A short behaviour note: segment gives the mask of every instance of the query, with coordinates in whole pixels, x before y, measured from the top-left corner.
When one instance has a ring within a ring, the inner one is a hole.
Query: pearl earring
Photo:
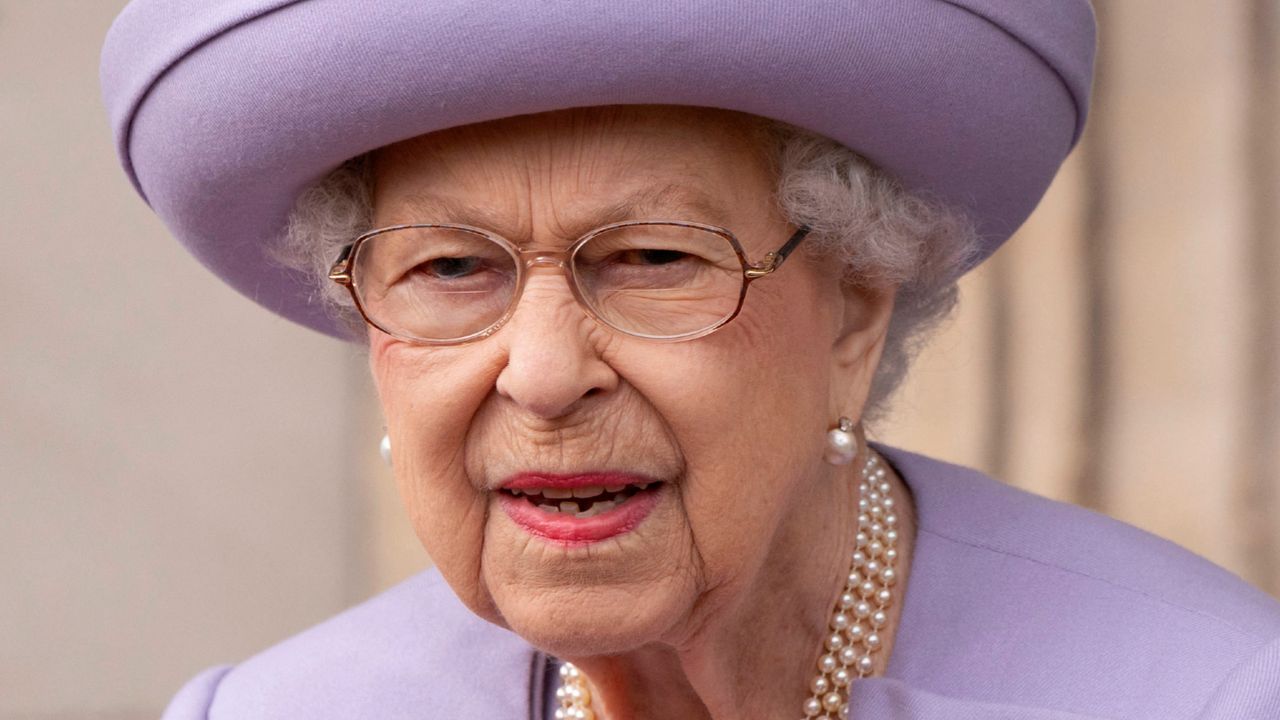
[[[849,418],[843,416],[839,418],[837,427],[830,430],[827,435],[827,447],[824,457],[827,462],[833,465],[842,465],[850,463],[856,456],[859,451],[857,437],[853,432],[854,424]]]
[[[391,442],[388,434],[384,434],[379,446],[380,453],[384,461],[388,466],[392,466],[391,449]]]

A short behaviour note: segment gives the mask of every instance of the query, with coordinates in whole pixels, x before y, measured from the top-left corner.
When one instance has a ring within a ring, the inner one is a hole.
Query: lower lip
[[[530,534],[557,543],[572,546],[590,544],[621,535],[637,527],[650,513],[657,503],[664,484],[637,493],[616,507],[592,517],[584,518],[542,510],[525,499],[498,492],[498,502],[511,520]]]

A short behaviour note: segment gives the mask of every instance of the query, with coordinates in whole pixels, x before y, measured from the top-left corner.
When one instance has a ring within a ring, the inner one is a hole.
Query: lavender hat
[[[1095,41],[1094,19],[1088,0],[385,0],[134,0],[107,34],[100,78],[121,162],[137,190],[183,244],[207,267],[254,301],[297,322],[340,337],[345,333],[315,296],[310,279],[274,264],[263,250],[280,233],[298,193],[348,158],[397,141],[444,128],[515,115],[581,106],[646,103],[720,107],[781,120],[827,135],[861,153],[908,186],[970,211],[984,238],[985,258],[1024,222],[1082,132],[1087,111]]]

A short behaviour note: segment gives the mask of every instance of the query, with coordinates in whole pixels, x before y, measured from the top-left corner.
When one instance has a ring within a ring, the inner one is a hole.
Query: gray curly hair
[[[958,301],[957,278],[975,256],[979,242],[973,224],[963,212],[904,190],[898,183],[850,149],[825,137],[775,121],[762,121],[777,179],[776,200],[784,217],[793,224],[812,227],[806,250],[843,264],[845,281],[866,288],[896,285],[898,290],[884,348],[863,413],[866,420],[882,418],[888,401],[907,373],[910,363]],[[372,227],[372,157],[366,154],[346,162],[303,193],[296,201],[285,232],[270,252],[277,262],[315,278],[317,292],[333,315],[363,338],[363,322],[346,291],[327,279],[328,269],[344,245]]]

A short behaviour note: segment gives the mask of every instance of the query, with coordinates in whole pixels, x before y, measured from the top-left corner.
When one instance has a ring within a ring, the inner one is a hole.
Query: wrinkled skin
[[[598,325],[579,308],[560,269],[535,266],[514,317],[493,336],[460,346],[411,345],[370,329],[370,360],[393,445],[396,480],[418,536],[452,588],[474,612],[558,656],[577,661],[595,689],[597,713],[609,718],[794,717],[804,697],[829,611],[845,573],[856,521],[854,474],[862,461],[835,467],[823,461],[825,433],[841,415],[859,419],[892,309],[893,291],[844,287],[836,267],[800,251],[777,272],[753,284],[738,318],[711,335],[687,342],[661,343],[625,336]],[[725,226],[737,235],[754,261],[792,234],[771,200],[774,178],[754,124],[742,116],[711,110],[633,107],[567,111],[509,119],[422,136],[381,150],[375,161],[375,223],[462,222],[486,227],[528,248],[560,249],[604,221],[602,209],[635,192],[675,187],[659,205],[635,209],[642,218],[690,220]],[[594,544],[569,548],[530,535],[499,510],[493,489],[522,469],[561,472],[617,469],[645,473],[668,481],[657,507],[634,531]],[[911,537],[909,499],[895,478],[896,493]],[[466,217],[443,215],[439,202],[471,208]]]

